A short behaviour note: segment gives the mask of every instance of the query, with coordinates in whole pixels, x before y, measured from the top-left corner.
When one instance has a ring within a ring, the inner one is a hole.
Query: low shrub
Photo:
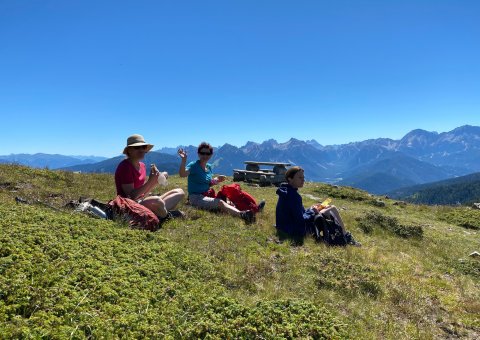
[[[364,191],[350,187],[344,186],[338,186],[323,184],[314,190],[315,193],[322,197],[330,197],[335,198],[346,199],[354,201],[366,201],[370,199],[370,194]]]
[[[480,261],[475,259],[462,259],[458,260],[455,260],[451,262],[451,266],[461,273],[471,276],[477,280],[480,280]]]
[[[306,338],[323,339],[342,338],[347,336],[345,325],[337,320],[324,308],[316,306],[306,301],[286,300],[259,302],[252,307],[247,307],[230,298],[222,297],[210,299],[202,304],[199,308],[195,308],[192,322],[187,323],[180,336],[188,338],[206,338],[210,337],[229,338]]]
[[[470,208],[458,208],[443,208],[438,211],[438,215],[439,219],[459,226],[468,229],[480,230],[480,210],[474,210]]]
[[[423,227],[419,225],[406,225],[400,224],[397,218],[388,216],[375,211],[371,211],[366,213],[363,217],[357,218],[357,226],[364,232],[368,234],[373,232],[376,227],[381,229],[386,230],[398,236],[405,238],[419,238],[423,237]]]
[[[377,207],[385,207],[386,205],[387,204],[383,201],[375,199],[371,199],[373,200],[369,200],[369,204]]]
[[[379,281],[381,275],[376,271],[373,267],[357,263],[353,263],[337,257],[333,255],[329,256],[324,256],[316,262],[314,268],[318,273],[318,277],[317,281],[319,288],[323,288],[338,291],[349,296],[353,296],[359,294],[364,294],[373,297],[381,296],[382,290]]]
[[[83,215],[26,205],[8,205],[0,203],[0,215],[4,216],[0,224],[0,338],[185,338],[211,337],[216,338],[343,338],[347,336],[346,327],[325,309],[310,302],[291,300],[262,301],[255,305],[230,298],[221,283],[225,279],[213,263],[201,255],[163,238],[161,234],[131,230],[113,222],[88,218]]]
[[[406,238],[419,238],[423,237],[423,227],[419,225],[410,225],[396,224],[396,225],[392,227],[391,231],[395,234],[401,237]]]

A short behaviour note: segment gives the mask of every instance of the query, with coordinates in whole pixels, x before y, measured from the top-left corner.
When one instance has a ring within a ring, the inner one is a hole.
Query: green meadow
[[[480,338],[480,259],[468,256],[474,251],[480,251],[480,212],[468,208],[403,204],[383,197],[374,197],[363,191],[319,183],[307,183],[301,191],[306,207],[329,196],[340,210],[348,228],[363,247],[333,248],[308,239],[303,246],[293,246],[288,242],[279,243],[275,230],[276,187],[241,186],[256,198],[266,200],[266,206],[254,225],[246,225],[238,218],[193,209],[183,203],[179,208],[187,213],[187,218],[167,221],[157,233],[130,229],[125,223],[104,220],[62,208],[66,203],[82,196],[107,201],[115,196],[113,176],[109,174],[81,174],[0,164],[0,338],[94,339],[99,338],[234,338],[393,339]],[[181,187],[186,190],[186,180],[171,175],[167,189]],[[32,204],[15,203],[16,196],[29,200]]]

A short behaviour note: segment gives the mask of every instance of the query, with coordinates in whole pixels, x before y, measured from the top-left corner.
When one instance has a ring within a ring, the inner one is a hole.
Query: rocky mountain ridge
[[[231,175],[233,169],[244,169],[244,161],[288,162],[294,165],[300,165],[304,168],[307,180],[354,186],[374,193],[381,194],[403,187],[438,181],[480,171],[480,127],[465,125],[448,132],[439,133],[418,129],[411,131],[399,140],[384,138],[372,139],[340,145],[322,145],[314,139],[304,141],[293,138],[283,143],[270,139],[259,143],[250,141],[240,147],[229,144],[225,144],[215,149],[211,162],[215,172]],[[177,147],[165,147],[148,154],[146,163],[155,163],[164,170],[175,173],[178,171],[179,159],[176,153]],[[113,172],[123,156],[119,156],[96,163],[61,167],[67,170],[90,172]],[[190,161],[196,159],[196,146],[181,146],[188,151]]]

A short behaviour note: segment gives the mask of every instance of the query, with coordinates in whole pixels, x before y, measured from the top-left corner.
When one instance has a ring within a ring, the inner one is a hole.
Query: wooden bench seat
[[[276,175],[273,171],[269,170],[252,171],[240,169],[235,169],[232,171],[247,174],[251,174],[266,175],[270,175],[274,176]]]
[[[248,161],[244,161],[245,164],[265,165],[273,166],[278,165],[288,166],[292,165],[290,163],[276,162],[264,162]]]

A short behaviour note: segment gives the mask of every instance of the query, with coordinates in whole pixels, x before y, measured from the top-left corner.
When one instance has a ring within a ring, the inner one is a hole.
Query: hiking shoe
[[[167,215],[166,216],[162,218],[163,217],[158,216],[160,223],[160,225],[167,221],[171,219],[178,218],[184,218],[186,214],[179,210],[169,210],[171,211],[167,211]]]
[[[361,247],[362,246],[360,242],[356,241],[353,237],[350,232],[348,232],[345,234],[345,238],[347,242],[347,244],[352,245],[357,247]]]
[[[168,211],[167,210],[167,215],[164,217],[157,216],[159,219],[159,224],[160,226],[165,222],[173,218],[172,214]]]
[[[258,212],[262,212],[265,206],[266,202],[267,201],[263,200],[258,204],[257,208]]]
[[[167,214],[171,217],[169,218],[184,218],[186,217],[185,213],[179,210],[171,210],[167,212],[169,213]]]
[[[362,245],[361,243],[355,240],[353,240],[348,243],[348,244],[356,247],[361,247]]]
[[[20,197],[15,197],[15,199],[16,203],[29,204],[28,201]]]
[[[245,224],[250,224],[254,222],[255,222],[255,214],[250,210],[245,210],[247,211],[241,211],[240,213],[240,217],[247,223]]]

